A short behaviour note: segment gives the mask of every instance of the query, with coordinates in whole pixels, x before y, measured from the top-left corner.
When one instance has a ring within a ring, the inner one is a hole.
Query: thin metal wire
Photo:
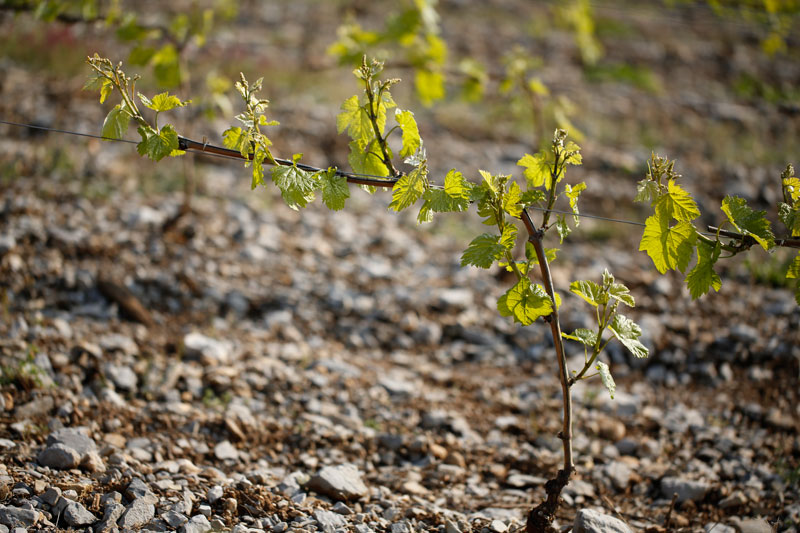
[[[139,144],[135,141],[108,137],[98,135],[36,125],[16,122],[0,119],[1,124],[40,130],[50,132],[131,144]],[[637,221],[619,219],[586,213],[580,213],[576,214],[571,211],[566,211],[555,209],[549,209],[553,213],[605,221],[615,223],[645,227],[647,224]],[[337,170],[337,175],[359,179],[374,180],[388,185],[397,179],[364,174],[352,173]],[[201,148],[191,148],[190,151],[210,156],[236,160],[244,159],[239,155],[235,155],[233,150],[221,149],[232,153],[230,154],[205,151]],[[297,165],[303,169],[316,172],[326,170],[308,165]],[[187,144],[213,147],[208,144],[181,138]],[[544,212],[546,208],[530,205],[528,209]],[[287,160],[275,159],[281,164],[293,164]],[[716,236],[716,233],[698,232],[707,236]],[[433,185],[435,189],[444,189],[439,185]]]

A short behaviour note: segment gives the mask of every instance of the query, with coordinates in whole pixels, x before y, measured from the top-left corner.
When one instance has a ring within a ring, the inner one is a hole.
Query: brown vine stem
[[[572,443],[572,404],[566,356],[564,350],[552,279],[543,244],[544,231],[535,227],[527,210],[523,209],[522,214],[522,219],[529,236],[528,240],[533,246],[536,253],[545,290],[553,303],[553,311],[545,320],[549,323],[555,347],[559,370],[559,377],[562,390],[563,412],[562,429],[558,435],[563,444],[563,468],[559,470],[556,477],[548,481],[545,485],[547,499],[529,512],[526,527],[527,533],[541,533],[554,531],[552,524],[559,501],[561,491],[567,485],[574,470]]]

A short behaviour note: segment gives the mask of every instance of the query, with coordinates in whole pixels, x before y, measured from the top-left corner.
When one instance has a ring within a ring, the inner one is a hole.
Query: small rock
[[[24,509],[0,504],[0,524],[12,527],[20,526],[29,527],[36,525],[40,518],[40,513],[31,509]]]
[[[744,505],[749,501],[742,491],[735,491],[728,496],[724,498],[718,502],[718,506],[722,509],[727,509]]]
[[[490,531],[497,533],[504,533],[508,530],[508,526],[500,520],[494,519],[496,520],[492,520],[489,526]]]
[[[448,520],[445,521],[445,533],[462,533],[460,529],[457,524],[452,521],[448,519]]]
[[[522,474],[518,473],[513,473],[508,476],[504,482],[511,487],[520,488],[542,486],[546,483],[546,479],[542,477]]]
[[[208,490],[207,495],[207,499],[209,503],[213,504],[217,501],[221,499],[223,495],[223,488],[219,485],[215,485]]]
[[[184,515],[175,511],[171,510],[164,512],[161,516],[165,523],[171,527],[176,529],[188,522],[188,518]]]
[[[187,523],[186,522],[180,530],[183,533],[205,533],[211,530],[212,528],[211,524],[206,517],[201,514],[193,516]]]
[[[183,342],[186,356],[192,358],[199,358],[203,363],[210,364],[217,364],[229,362],[230,356],[230,350],[227,344],[196,332],[193,332],[186,335]]]
[[[155,509],[154,504],[149,502],[146,498],[138,498],[132,502],[118,520],[119,526],[123,528],[138,528],[152,520],[155,515]]]
[[[774,528],[765,520],[761,518],[753,519],[745,519],[743,520],[737,517],[732,517],[731,522],[738,533],[772,533]]]
[[[666,477],[661,480],[661,492],[667,498],[672,498],[673,494],[677,494],[677,502],[680,503],[687,501],[699,502],[703,500],[711,488],[711,484],[700,481],[686,480],[673,477]]]
[[[81,504],[79,502],[69,501],[63,511],[62,516],[66,523],[72,527],[82,527],[90,525],[98,521],[97,517],[89,511]]]
[[[89,429],[85,427],[76,427],[74,428],[62,428],[52,432],[48,437],[46,443],[48,445],[59,443],[69,447],[78,452],[80,456],[90,452],[97,452],[97,447],[94,441],[89,435]]]
[[[106,469],[105,463],[103,462],[102,458],[99,453],[95,452],[89,452],[83,456],[80,463],[80,467],[91,473],[95,473],[104,472]]]
[[[126,488],[125,495],[130,501],[140,500],[145,501],[148,503],[154,504],[158,503],[158,497],[153,493],[148,484],[139,478],[133,478]]]
[[[306,486],[310,489],[338,500],[354,500],[362,497],[367,494],[368,490],[362,479],[361,474],[355,466],[351,465],[341,465],[339,466],[329,466],[325,467],[309,480]]]
[[[57,503],[61,496],[61,488],[53,486],[48,488],[41,496],[42,501],[48,505],[53,506]]]
[[[621,492],[626,489],[631,478],[632,472],[631,468],[625,463],[621,461],[613,461],[606,465],[604,469],[605,474],[611,482],[614,488]]]
[[[117,521],[125,511],[125,506],[118,502],[111,499],[106,501],[104,511],[104,515],[102,520],[95,528],[95,533],[104,533],[118,530]]]
[[[57,443],[46,447],[38,454],[37,459],[40,465],[61,470],[67,470],[77,467],[81,460],[81,456],[76,450],[61,443]]]
[[[214,449],[214,454],[217,459],[222,460],[237,460],[239,457],[239,452],[230,442],[226,440],[217,444]]]
[[[104,366],[104,374],[114,385],[118,389],[122,391],[135,391],[138,384],[138,378],[135,372],[127,366],[110,363]]]
[[[314,512],[314,518],[316,519],[324,533],[333,533],[337,528],[346,526],[347,522],[342,515],[329,511],[319,509]]]
[[[575,519],[573,527],[573,533],[633,533],[631,529],[622,521],[614,517],[610,516],[588,509],[583,509],[578,512]]]

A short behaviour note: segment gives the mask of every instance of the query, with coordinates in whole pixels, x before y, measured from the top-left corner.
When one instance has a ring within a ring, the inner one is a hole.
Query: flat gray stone
[[[211,524],[205,516],[201,515],[195,515],[185,524],[181,527],[179,531],[183,533],[205,533],[211,530],[212,528]]]
[[[197,332],[193,332],[186,335],[183,342],[186,355],[191,358],[197,358],[204,362],[214,364],[225,363],[229,361],[230,357],[230,350],[227,344]]]
[[[367,487],[363,482],[361,474],[355,466],[347,464],[338,466],[326,466],[310,479],[305,488],[307,488],[328,496],[337,500],[353,500],[358,499],[366,495],[368,491]]]
[[[623,522],[617,518],[584,508],[577,513],[573,526],[573,533],[633,533],[631,529]]]
[[[347,521],[342,515],[326,510],[319,509],[314,512],[314,517],[319,524],[320,528],[325,533],[333,533],[337,528],[347,526]]]
[[[217,459],[222,460],[238,460],[239,456],[239,452],[230,442],[226,440],[217,444],[214,448],[214,454]]]
[[[140,498],[133,501],[126,509],[117,522],[120,527],[134,529],[141,527],[153,519],[155,515],[155,506],[144,498]]]
[[[619,491],[622,491],[626,489],[630,480],[632,473],[631,468],[625,463],[621,461],[613,461],[605,466],[604,470],[605,474],[610,481],[613,487]]]
[[[677,494],[677,502],[680,503],[687,501],[699,502],[703,500],[711,488],[711,484],[701,481],[687,480],[674,477],[666,477],[661,480],[661,494],[667,498],[672,498],[673,494]]]
[[[81,458],[81,454],[73,448],[61,443],[55,443],[44,448],[38,455],[37,460],[40,465],[61,470],[66,470],[74,468],[79,465]]]
[[[751,519],[740,519],[734,516],[731,520],[733,526],[738,533],[772,533],[773,529],[767,521],[761,518]]]
[[[95,533],[103,533],[118,529],[117,522],[119,518],[125,511],[125,506],[116,501],[110,500],[105,505],[103,520],[95,527]]]
[[[76,427],[74,428],[63,428],[52,432],[48,437],[46,443],[48,445],[59,443],[69,447],[78,452],[80,456],[90,452],[97,452],[97,446],[93,439],[89,435],[89,429],[85,427]]]
[[[65,522],[72,527],[82,527],[90,525],[98,521],[97,517],[89,511],[81,504],[79,502],[69,501],[66,505],[63,511],[62,516]]]
[[[36,525],[40,518],[40,513],[30,509],[24,509],[0,504],[0,524],[10,527],[30,527]]]
[[[125,391],[135,391],[138,384],[138,378],[135,372],[130,367],[122,365],[118,365],[113,363],[109,363],[104,366],[104,374],[114,385],[118,390]]]
[[[171,527],[176,529],[188,522],[188,517],[182,514],[172,510],[162,513],[161,517],[167,525]]]

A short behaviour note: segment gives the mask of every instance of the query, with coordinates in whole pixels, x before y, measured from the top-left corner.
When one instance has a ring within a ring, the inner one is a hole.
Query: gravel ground
[[[370,197],[355,191],[347,212],[332,213],[315,206],[299,214],[284,207],[275,193],[249,193],[247,179],[235,164],[196,160],[199,192],[190,213],[169,224],[180,208],[181,164],[135,162],[131,147],[28,133],[0,127],[0,530],[266,531],[502,533],[518,529],[561,463],[560,396],[549,333],[539,324],[521,330],[497,315],[495,303],[508,281],[502,273],[460,268],[460,252],[480,228],[457,218],[420,230],[410,218],[386,213],[386,192]],[[755,266],[739,261],[723,268],[723,291],[692,303],[677,276],[658,276],[637,248],[636,234],[587,220],[563,247],[553,273],[557,288],[575,279],[598,279],[606,267],[632,289],[650,358],[632,361],[621,347],[610,344],[608,359],[619,388],[613,401],[594,379],[574,388],[577,474],[564,493],[558,523],[576,532],[665,531],[763,532],[800,530],[800,314],[789,290],[766,283],[776,262],[757,257]],[[795,148],[800,119],[796,103],[733,91],[741,77],[754,76],[765,84],[759,91],[797,87],[800,71],[793,55],[770,59],[758,51],[758,36],[745,24],[709,24],[709,12],[689,5],[661,18],[622,2],[597,3],[608,62],[648,66],[661,88],[653,93],[615,82],[587,83],[569,36],[557,31],[536,37],[481,11],[480,3],[442,1],[443,31],[453,49],[491,60],[520,42],[546,59],[541,74],[555,93],[568,95],[578,108],[586,164],[574,174],[602,192],[585,198],[585,211],[636,219],[627,205],[651,148],[674,157],[706,211],[726,192],[742,194],[763,208],[776,199],[771,185]],[[216,34],[209,45],[210,62],[250,53],[248,68],[285,75],[267,77],[267,95],[282,126],[273,137],[280,156],[303,150],[310,164],[345,163],[346,143],[334,133],[337,92],[354,87],[347,73],[317,68],[342,16],[336,3],[297,3],[289,11],[251,2],[234,32]],[[0,113],[6,119],[98,132],[103,110],[47,54],[99,43],[101,30],[50,28],[42,56],[6,46],[9,56],[0,58]],[[455,165],[471,176],[478,167],[510,172],[530,141],[508,122],[447,105],[428,111],[415,108],[430,152],[435,175]],[[587,326],[586,306],[562,292],[564,330]],[[14,38],[35,41],[39,26],[1,15],[0,27]],[[522,21],[528,2],[506,0],[501,11]],[[226,127],[193,125],[186,133],[197,138]],[[379,15],[363,6],[358,14],[367,23]],[[615,36],[613,20],[629,29]]]
[[[113,197],[92,201],[63,194],[60,184],[21,178],[2,189],[0,224],[3,281],[0,527],[208,531],[505,531],[522,525],[527,508],[543,496],[543,483],[560,464],[559,392],[544,327],[517,328],[497,316],[492,303],[503,286],[485,272],[458,267],[459,242],[446,235],[433,235],[371,206],[373,200],[362,194],[354,213],[255,208],[241,199],[197,198],[193,212],[164,234],[161,224],[179,209],[180,197]],[[620,389],[613,401],[595,380],[575,390],[577,474],[565,491],[559,523],[571,524],[580,509],[619,518],[635,530],[738,528],[742,531],[794,530],[799,519],[797,417],[798,314],[789,292],[726,281],[725,294],[693,306],[667,283],[656,283],[644,264],[628,266],[641,309],[637,317],[654,352],[649,361],[631,361],[617,348],[610,353]],[[597,277],[599,265],[580,242],[569,275]],[[566,329],[583,321],[579,304],[564,296]],[[669,294],[672,312],[664,314],[661,300]]]

